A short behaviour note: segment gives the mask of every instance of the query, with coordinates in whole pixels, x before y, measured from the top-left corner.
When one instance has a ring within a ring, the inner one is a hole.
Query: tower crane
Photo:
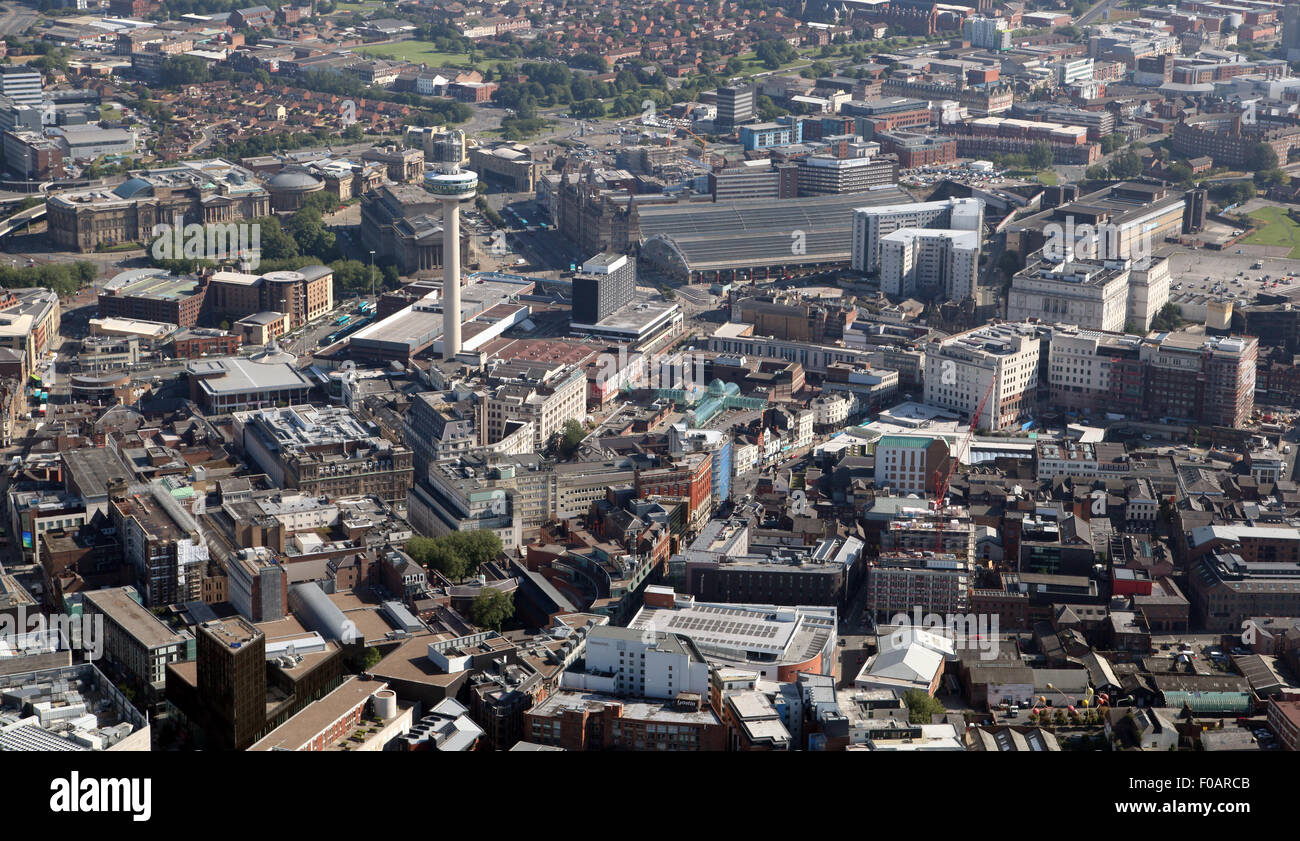
[[[682,126],[678,129],[689,137],[699,143],[701,147],[701,160],[707,167],[712,165],[712,156],[708,151],[708,144],[706,140],[688,128]]]

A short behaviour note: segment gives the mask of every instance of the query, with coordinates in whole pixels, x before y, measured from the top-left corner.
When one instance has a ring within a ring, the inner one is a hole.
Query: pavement
[[[1272,294],[1279,294],[1293,289],[1300,290],[1300,280],[1272,287],[1272,281],[1294,276],[1300,278],[1300,260],[1247,253],[1245,249],[1239,254],[1232,248],[1217,252],[1202,249],[1192,250],[1177,248],[1166,252],[1170,258],[1172,283],[1169,297],[1176,303],[1202,303],[1209,298],[1225,295],[1243,304],[1253,301],[1265,288],[1264,276],[1270,277],[1267,291]],[[1256,262],[1263,262],[1260,269],[1251,268]]]

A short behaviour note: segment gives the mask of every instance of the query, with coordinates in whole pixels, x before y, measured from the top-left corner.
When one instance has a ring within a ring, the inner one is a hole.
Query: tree
[[[1255,197],[1257,189],[1251,180],[1237,180],[1215,184],[1210,188],[1209,195],[1211,199],[1225,207],[1236,205]]]
[[[1136,152],[1130,150],[1117,155],[1112,161],[1109,168],[1111,175],[1116,178],[1124,179],[1138,176],[1142,170],[1142,161]]]
[[[1266,189],[1273,186],[1286,184],[1289,178],[1282,170],[1275,167],[1273,168],[1256,171],[1254,177],[1254,182],[1257,187],[1261,189]]]
[[[421,536],[412,536],[405,545],[405,553],[418,563],[427,567],[429,557],[437,544],[434,539]]]
[[[502,625],[514,615],[515,610],[512,594],[508,594],[494,588],[486,588],[471,602],[470,613],[470,618],[476,625],[500,631]]]
[[[1033,170],[1041,170],[1048,169],[1053,164],[1053,153],[1051,147],[1048,143],[1040,141],[1034,144],[1027,154],[1027,159],[1028,167]]]
[[[470,569],[470,573],[476,572],[481,564],[494,560],[500,556],[503,550],[503,545],[499,536],[490,530],[474,530],[472,531],[461,531],[450,534],[447,538],[458,553],[464,558]]]
[[[434,538],[416,536],[408,539],[405,550],[411,558],[427,568],[434,569],[455,582],[475,573],[480,565],[497,558],[503,550],[502,542],[495,533],[486,530],[456,531]]]
[[[470,575],[470,569],[465,559],[454,550],[449,544],[435,541],[433,548],[427,554],[427,566],[439,572],[452,581],[459,581]]]
[[[1276,169],[1279,162],[1277,154],[1271,146],[1263,142],[1259,142],[1250,147],[1243,162],[1245,171],[1254,172]]]
[[[1088,167],[1085,173],[1085,177],[1090,181],[1103,180],[1107,180],[1108,174],[1105,166],[1101,165],[1094,165]]]
[[[586,431],[580,422],[571,418],[565,421],[558,446],[559,453],[565,458],[571,457],[586,436]]]
[[[1175,304],[1169,301],[1155,317],[1152,322],[1152,329],[1156,331],[1168,331],[1178,329],[1184,322],[1181,316],[1180,308]]]
[[[755,55],[763,63],[765,68],[771,70],[776,70],[784,63],[792,60],[797,57],[798,53],[788,42],[780,39],[772,39],[759,42],[755,47]]]
[[[764,121],[773,121],[778,117],[789,114],[789,111],[775,104],[771,98],[765,95],[758,96],[757,109],[759,118]]]
[[[903,700],[909,711],[909,721],[913,724],[931,724],[933,714],[942,714],[946,711],[941,702],[920,690],[913,689],[905,691]]]
[[[597,54],[589,53],[580,53],[569,59],[567,63],[570,67],[592,70],[598,73],[605,73],[609,71],[608,62],[604,57]]]
[[[1194,174],[1189,166],[1183,163],[1175,163],[1169,167],[1166,173],[1169,180],[1177,183],[1183,186],[1189,186],[1194,180]]]
[[[574,118],[583,119],[597,119],[605,116],[605,107],[599,99],[592,98],[573,103],[570,109],[570,113]]]
[[[163,61],[159,69],[159,82],[163,87],[207,82],[212,78],[207,63],[197,56],[179,55],[169,57]]]

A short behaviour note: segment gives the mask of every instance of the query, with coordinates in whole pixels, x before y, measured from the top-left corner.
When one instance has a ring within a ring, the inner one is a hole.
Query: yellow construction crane
[[[710,159],[713,157],[708,151],[708,144],[705,139],[687,128],[683,127],[679,127],[680,130],[700,144],[701,148],[701,161],[707,165],[712,165],[713,161]]]

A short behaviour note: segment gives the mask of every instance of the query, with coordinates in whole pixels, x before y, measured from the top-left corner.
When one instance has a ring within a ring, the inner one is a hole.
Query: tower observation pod
[[[445,172],[431,172],[426,174],[424,180],[425,189],[437,196],[441,202],[443,211],[443,260],[444,270],[443,293],[444,326],[443,333],[443,358],[450,360],[461,350],[461,275],[459,241],[459,206],[461,202],[474,199],[477,194],[478,177],[474,171],[461,171],[458,164],[447,164]]]

